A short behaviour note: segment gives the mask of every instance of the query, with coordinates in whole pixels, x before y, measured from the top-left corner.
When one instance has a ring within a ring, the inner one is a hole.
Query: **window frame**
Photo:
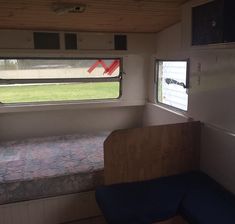
[[[84,83],[91,82],[95,83],[104,82],[119,82],[119,94],[117,98],[92,99],[76,100],[45,101],[29,102],[4,103],[2,103],[0,98],[0,106],[19,106],[48,105],[52,105],[76,103],[102,102],[106,102],[112,100],[119,100],[122,96],[123,78],[123,74],[126,74],[123,70],[123,57],[101,57],[68,57],[64,56],[60,57],[53,56],[49,57],[22,57],[2,57],[1,55],[0,60],[27,60],[100,60],[98,59],[107,60],[119,60],[120,63],[119,68],[119,74],[117,77],[87,78],[65,78],[31,79],[0,79],[0,85],[3,84],[7,85],[8,84],[20,84],[51,83],[51,84],[56,83]]]
[[[158,92],[159,69],[159,62],[165,62],[163,61],[170,62],[185,62],[187,63],[186,70],[186,79],[185,88],[187,93],[190,87],[190,83],[189,81],[190,75],[190,60],[189,58],[185,59],[160,59],[158,58],[154,60],[154,83],[155,89],[154,87],[155,92],[154,97],[155,103],[159,105],[168,109],[177,111],[185,113],[188,111],[188,107],[187,105],[187,110],[183,110],[183,109],[172,106],[159,101],[158,98]],[[189,102],[189,99],[188,100]]]

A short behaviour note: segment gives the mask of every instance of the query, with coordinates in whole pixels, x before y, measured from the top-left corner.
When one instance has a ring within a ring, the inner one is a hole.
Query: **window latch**
[[[184,87],[182,88],[186,88],[186,85],[182,82],[178,82],[177,80],[169,78],[166,78],[165,81],[167,84],[174,84]]]

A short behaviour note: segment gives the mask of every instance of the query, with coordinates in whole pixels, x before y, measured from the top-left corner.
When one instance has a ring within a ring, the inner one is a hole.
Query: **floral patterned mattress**
[[[19,141],[12,141],[0,143],[0,204],[33,199],[45,197],[54,196],[82,191],[90,190],[103,183],[103,143],[109,133],[98,133],[100,134],[82,135],[71,135],[51,137],[30,139]]]

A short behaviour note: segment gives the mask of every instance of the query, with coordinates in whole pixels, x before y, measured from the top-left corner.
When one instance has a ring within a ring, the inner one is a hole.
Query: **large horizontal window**
[[[115,99],[119,97],[121,90],[121,75],[122,71],[121,61],[119,58],[109,59],[54,59],[48,58],[46,59],[0,59],[0,102],[5,104],[14,103],[52,102],[82,100],[88,100]]]
[[[188,96],[187,92],[188,84],[188,61],[165,61],[159,60],[156,62],[157,84],[157,101],[160,103],[177,108],[178,109],[184,110],[186,111],[188,107]]]

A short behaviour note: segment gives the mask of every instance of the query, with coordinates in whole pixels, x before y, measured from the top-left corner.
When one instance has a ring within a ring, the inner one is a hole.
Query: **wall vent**
[[[34,48],[37,49],[60,49],[60,37],[59,33],[41,32],[35,32],[33,33],[34,41]]]
[[[114,35],[114,42],[115,50],[127,50],[127,36],[125,35]]]
[[[75,33],[66,33],[64,34],[65,48],[67,50],[76,50],[78,48],[77,45],[77,34]]]

